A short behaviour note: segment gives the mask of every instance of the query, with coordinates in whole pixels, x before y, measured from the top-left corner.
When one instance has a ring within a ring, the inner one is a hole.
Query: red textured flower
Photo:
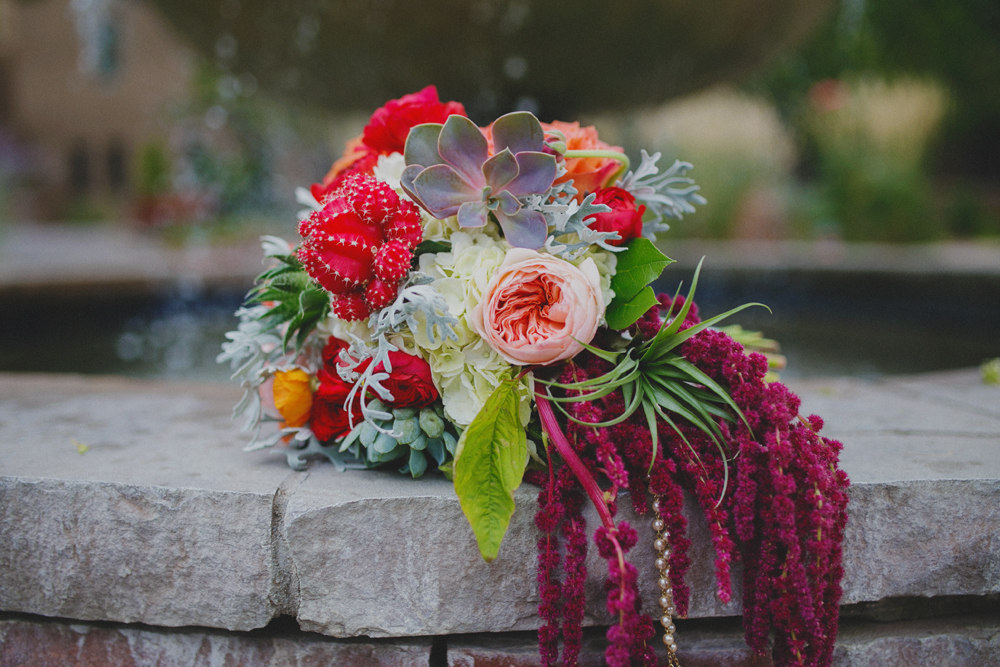
[[[389,379],[383,381],[382,385],[392,393],[394,399],[387,404],[395,408],[419,408],[427,406],[436,400],[439,394],[433,383],[429,364],[421,358],[398,351],[389,353],[389,358],[392,369]],[[370,358],[357,367],[359,372],[364,372],[371,363]]]
[[[622,188],[611,187],[599,190],[593,204],[605,204],[610,207],[611,211],[593,215],[588,225],[591,229],[602,232],[617,232],[621,238],[606,241],[609,245],[620,246],[632,239],[642,235],[642,218],[645,211],[645,206],[641,205],[636,209],[635,199],[632,194]]]
[[[320,441],[327,442],[350,433],[350,418],[348,412],[345,408],[345,403],[353,385],[343,380],[337,375],[322,368],[317,375],[320,383],[318,389],[313,395],[313,402],[309,420],[309,427]],[[352,405],[355,425],[359,422],[362,417],[356,403]]]
[[[303,241],[296,254],[306,272],[334,297],[331,304],[335,315],[345,320],[359,320],[384,307],[395,298],[399,281],[408,275],[413,255],[412,249],[423,237],[418,222],[414,230],[413,218],[419,219],[419,214],[413,202],[399,198],[387,184],[367,175],[356,175],[345,180],[340,188],[327,197],[322,208],[310,214],[298,227]],[[382,281],[377,290],[367,290],[377,274]]]
[[[409,130],[416,125],[426,123],[444,123],[448,116],[455,115],[467,116],[462,103],[440,101],[436,87],[431,85],[416,93],[405,95],[397,100],[391,100],[374,112],[363,134],[363,143],[379,154],[385,155],[397,152],[402,153]]]

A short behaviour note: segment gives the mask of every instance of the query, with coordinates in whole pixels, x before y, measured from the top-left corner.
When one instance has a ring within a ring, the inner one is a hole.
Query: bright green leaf
[[[628,243],[627,249],[617,255],[615,275],[612,279],[611,286],[617,296],[612,303],[619,301],[629,302],[661,274],[665,267],[674,261],[660,252],[652,242],[644,238],[636,238]]]
[[[608,327],[614,330],[622,330],[632,325],[650,309],[659,303],[652,288],[647,286],[629,301],[622,301],[616,296],[608,307],[605,315]]]
[[[514,510],[513,491],[520,485],[527,462],[526,435],[518,417],[519,387],[517,380],[506,380],[497,388],[460,438],[454,462],[454,483],[461,506],[475,534],[482,556],[487,563],[496,558]]]

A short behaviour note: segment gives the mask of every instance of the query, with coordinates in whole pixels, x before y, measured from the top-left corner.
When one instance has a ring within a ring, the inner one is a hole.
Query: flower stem
[[[615,524],[606,503],[603,493],[594,478],[568,442],[557,421],[548,398],[540,388],[535,391],[536,403],[543,428],[555,446],[563,460],[568,464],[594,505],[606,529],[611,533],[615,533]]]
[[[608,182],[613,183],[621,176],[629,171],[630,161],[627,155],[623,152],[607,150],[567,150],[564,154],[565,159],[584,158],[603,158],[617,160],[621,165]]]

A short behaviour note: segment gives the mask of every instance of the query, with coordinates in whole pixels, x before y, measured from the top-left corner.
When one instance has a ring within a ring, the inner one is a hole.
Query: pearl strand
[[[670,572],[669,559],[672,553],[668,540],[670,533],[665,528],[665,523],[660,515],[661,502],[659,497],[654,496],[652,507],[655,517],[652,525],[655,535],[653,544],[656,555],[654,565],[659,574],[658,581],[660,592],[659,603],[662,610],[660,621],[665,633],[662,638],[668,652],[668,666],[673,667],[680,667],[676,655],[678,648],[675,638],[676,627],[673,622],[673,616],[676,610],[673,599],[673,592],[669,577]]]

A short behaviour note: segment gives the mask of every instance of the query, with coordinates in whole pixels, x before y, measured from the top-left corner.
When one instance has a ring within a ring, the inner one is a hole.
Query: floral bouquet
[[[830,665],[837,625],[848,478],[836,468],[841,444],[820,436],[821,418],[799,415],[799,399],[768,375],[768,361],[714,326],[732,312],[702,320],[692,299],[698,273],[686,294],[655,295],[650,285],[671,261],[652,242],[667,218],[679,219],[704,201],[679,160],[661,173],[658,154],[645,153],[634,170],[622,150],[600,141],[595,130],[575,123],[540,123],[530,112],[509,113],[482,129],[467,118],[461,103],[441,103],[433,86],[380,107],[325,178],[298,197],[311,208],[302,214],[297,247],[273,236],[262,241],[271,266],[260,276],[219,359],[230,362],[247,393],[236,409],[253,435],[249,450],[283,444],[291,467],[302,470],[309,458],[328,458],[338,469],[388,467],[415,477],[437,472],[451,479],[484,559],[495,559],[514,510],[513,491],[525,480],[538,486],[540,652],[543,664],[577,664],[584,611],[585,558],[588,542],[582,507],[593,502],[601,521],[592,539],[608,565],[607,608],[612,620],[605,657],[610,666],[657,664],[656,643],[670,665],[678,665],[674,618],[686,616],[690,595],[683,578],[690,565],[682,505],[686,489],[707,516],[715,549],[719,599],[730,600],[730,562],[743,560],[743,606],[747,644],[761,654],[771,651],[776,665]],[[641,611],[636,567],[625,558],[638,539],[634,529],[614,516],[624,497],[640,516],[651,511],[662,635]]]

